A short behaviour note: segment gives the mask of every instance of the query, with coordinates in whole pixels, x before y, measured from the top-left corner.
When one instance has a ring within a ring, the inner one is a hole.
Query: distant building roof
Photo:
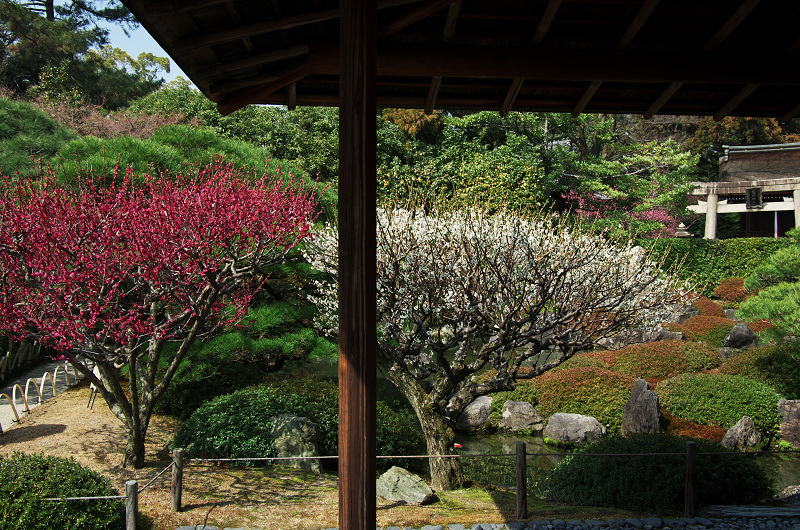
[[[742,146],[724,146],[725,154],[720,160],[720,182],[762,181],[780,179],[791,179],[800,177],[800,143],[788,143],[784,144],[777,144]]]

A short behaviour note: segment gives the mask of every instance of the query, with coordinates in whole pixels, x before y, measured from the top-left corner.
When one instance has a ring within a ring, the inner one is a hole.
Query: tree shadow
[[[32,425],[21,425],[11,430],[4,432],[0,438],[0,444],[13,443],[22,443],[29,442],[38,438],[45,437],[61,433],[65,431],[68,426],[61,424],[34,424]]]

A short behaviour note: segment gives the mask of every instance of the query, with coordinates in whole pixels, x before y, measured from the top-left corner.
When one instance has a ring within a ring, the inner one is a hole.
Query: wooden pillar
[[[704,239],[716,239],[717,219],[717,215],[718,195],[715,193],[709,193],[707,200],[707,207]]]
[[[377,0],[341,0],[340,86],[339,238],[339,527],[343,530],[373,530],[376,526],[375,426],[376,328],[376,55]]]

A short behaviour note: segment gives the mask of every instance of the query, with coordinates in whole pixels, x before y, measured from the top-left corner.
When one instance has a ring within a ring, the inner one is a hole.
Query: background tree
[[[571,357],[573,353],[627,326],[657,327],[671,311],[679,293],[642,251],[577,230],[550,218],[522,218],[503,213],[491,216],[480,211],[467,209],[428,215],[419,210],[379,210],[378,215],[378,287],[377,291],[378,365],[386,377],[405,395],[418,416],[430,455],[453,454],[453,425],[464,408],[477,397],[514,387],[517,380],[536,377]],[[330,274],[330,280],[319,283],[320,294],[313,299],[321,309],[318,324],[329,333],[337,333],[337,266],[338,230],[329,224],[317,236],[305,256],[315,268]],[[460,463],[454,458],[430,458],[432,487],[439,490],[457,488],[465,481]]]
[[[42,183],[4,182],[0,201],[0,329],[21,336],[37,336],[68,356],[68,361],[98,387],[113,413],[125,424],[129,434],[122,464],[144,465],[144,442],[153,407],[162,395],[194,341],[205,338],[235,322],[245,313],[255,290],[265,278],[257,276],[264,267],[282,261],[284,254],[308,236],[316,202],[311,193],[266,176],[252,184],[243,182],[231,166],[211,165],[193,174],[172,180],[150,180],[145,188],[131,186],[130,175],[106,189],[85,178],[77,189],[58,187],[51,178]],[[94,376],[88,361],[96,362],[101,377]],[[161,361],[167,366],[163,373],[158,372]],[[177,343],[177,348],[165,348],[170,343]]]

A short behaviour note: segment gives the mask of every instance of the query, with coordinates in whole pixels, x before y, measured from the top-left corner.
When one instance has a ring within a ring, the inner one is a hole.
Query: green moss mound
[[[549,372],[530,380],[519,381],[515,390],[495,394],[492,409],[492,423],[499,423],[501,407],[506,400],[527,401],[534,405],[543,418],[547,418],[556,413],[571,413],[591,416],[595,418],[608,429],[609,433],[619,432],[621,428],[623,407],[629,398],[634,378],[627,375],[596,367],[575,367]]]
[[[181,426],[172,443],[173,447],[183,447],[192,457],[221,458],[254,458],[275,456],[269,419],[278,414],[289,414],[305,417],[320,426],[318,446],[321,455],[338,455],[338,388],[333,382],[307,379],[287,379],[280,383],[251,387],[208,401],[194,412]],[[423,454],[426,447],[417,418],[409,408],[378,401],[376,449],[378,455],[402,455]],[[382,471],[400,463],[396,461],[378,459],[378,466]]]
[[[581,448],[573,455],[567,457],[545,478],[544,489],[546,498],[572,504],[608,507],[639,511],[661,513],[679,510],[683,507],[686,441],[694,441],[697,445],[697,474],[695,482],[697,501],[700,505],[717,504],[745,504],[763,500],[772,493],[770,481],[754,460],[743,455],[703,454],[725,452],[718,444],[706,440],[667,436],[662,434],[640,435],[624,437],[608,437]],[[592,457],[586,454],[625,454],[625,456]],[[652,453],[670,453],[675,455],[651,456]]]
[[[619,350],[617,360],[612,366],[612,370],[635,377],[660,379],[672,377],[682,373],[691,373],[714,368],[720,365],[721,359],[716,349],[707,344],[691,342],[668,340],[625,347]]]
[[[125,527],[123,502],[118,499],[83,501],[45,501],[44,498],[114,496],[119,495],[105,478],[93,471],[82,466],[74,460],[48,456],[15,453],[10,456],[0,457],[0,528],[7,530],[47,530],[65,528],[72,530],[92,530],[121,529]]]
[[[800,399],[800,346],[796,343],[787,343],[778,345],[768,345],[748,350],[726,360],[720,367],[720,373],[745,377],[769,386],[788,399]]]
[[[776,434],[779,424],[779,416],[777,410],[777,403],[781,397],[775,390],[764,384],[741,376],[721,374],[684,374],[660,382],[655,389],[663,406],[676,417],[706,425],[714,425],[729,429],[745,415],[751,417],[757,428],[769,436]]]
[[[725,317],[705,315],[697,315],[690,318],[682,325],[673,324],[668,326],[670,330],[683,332],[688,340],[696,342],[701,341],[716,347],[720,347],[724,346],[724,340],[733,328],[735,324],[733,321]]]

